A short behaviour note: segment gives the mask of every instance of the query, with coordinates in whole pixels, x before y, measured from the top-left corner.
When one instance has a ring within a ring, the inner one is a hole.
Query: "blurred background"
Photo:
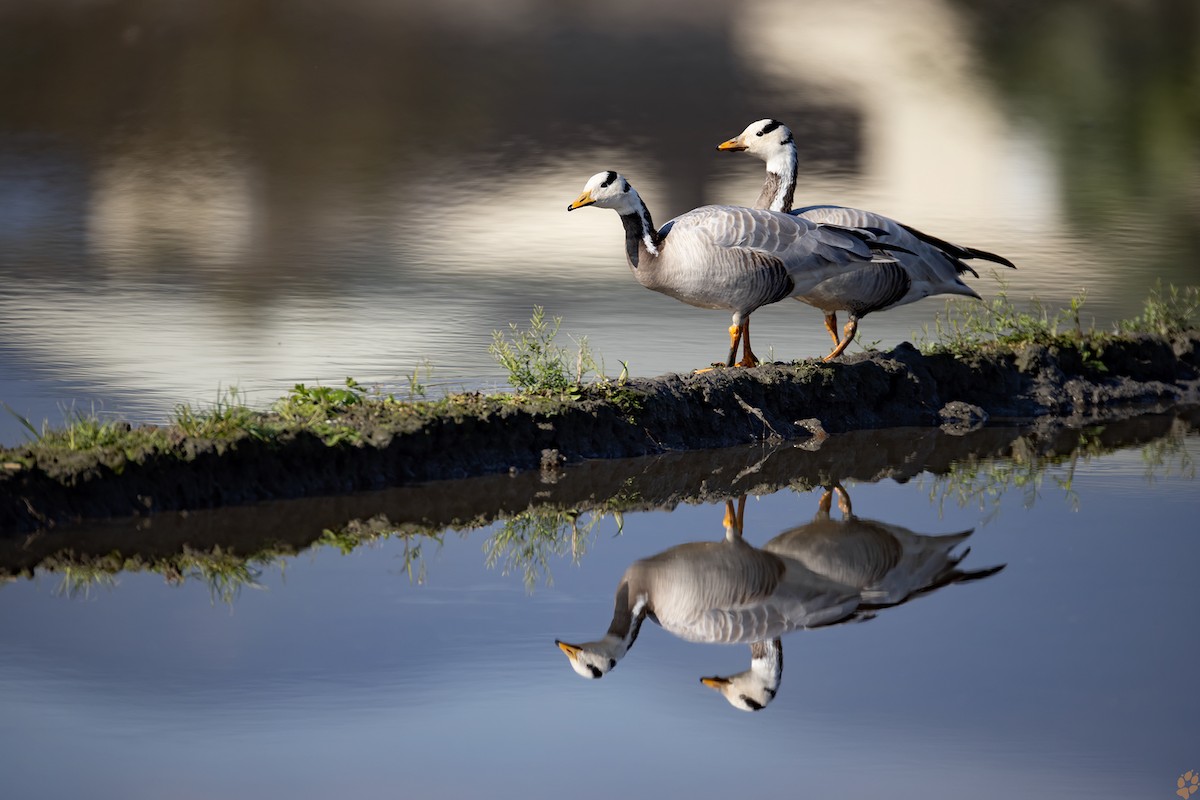
[[[495,330],[527,321],[535,303],[564,318],[563,335],[585,336],[614,376],[625,361],[636,376],[691,370],[725,356],[727,314],[691,308],[637,286],[625,264],[620,223],[610,211],[564,212],[592,173],[616,168],[636,185],[659,223],[705,202],[753,203],[763,177],[762,162],[714,150],[756,118],[778,117],[795,131],[801,154],[796,205],[831,202],[879,211],[944,238],[1008,255],[1021,269],[1005,275],[1010,296],[1059,304],[1086,289],[1085,317],[1102,327],[1139,311],[1152,283],[1200,282],[1200,5],[1192,0],[844,0],[836,4],[766,0],[634,2],[315,0],[0,0],[0,401],[0,444],[23,439],[18,414],[36,424],[91,410],[142,422],[165,419],[177,403],[209,403],[235,385],[252,403],[269,403],[297,382],[339,384],[348,376],[398,392],[427,359],[436,390],[502,386],[504,374],[486,352]],[[827,353],[828,339],[817,311],[787,300],[754,314],[758,355],[790,360]],[[884,348],[918,336],[944,304],[934,299],[866,318],[859,337]],[[971,284],[987,298],[1002,286],[986,273]]]

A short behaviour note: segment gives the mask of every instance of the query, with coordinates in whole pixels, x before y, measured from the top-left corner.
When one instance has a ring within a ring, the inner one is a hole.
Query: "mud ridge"
[[[578,400],[516,402],[478,397],[419,419],[368,409],[350,417],[360,436],[331,446],[313,431],[299,430],[265,441],[246,434],[216,442],[179,436],[169,451],[102,450],[33,455],[33,448],[5,452],[0,470],[0,534],[28,531],[80,520],[245,504],[264,500],[337,494],[493,473],[539,469],[544,472],[584,459],[614,459],[759,442],[810,441],[814,446],[828,433],[912,426],[939,427],[950,433],[964,433],[992,421],[1035,421],[1042,426],[1080,426],[1200,402],[1200,331],[1169,338],[1145,335],[1066,346],[1031,345],[1009,351],[982,350],[965,355],[923,355],[907,342],[890,351],[859,354],[828,364],[814,361],[632,380],[623,385],[591,388]]]

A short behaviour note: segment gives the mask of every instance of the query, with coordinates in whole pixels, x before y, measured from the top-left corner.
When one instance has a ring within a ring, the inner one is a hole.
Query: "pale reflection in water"
[[[612,622],[604,638],[578,645],[555,640],[576,672],[586,678],[600,678],[615,667],[633,645],[647,616],[681,639],[705,643],[750,645],[751,666],[737,675],[700,678],[704,684],[720,692],[735,709],[761,711],[775,698],[782,678],[783,654],[781,636],[794,631],[873,619],[880,609],[893,607],[947,585],[989,577],[1003,569],[1003,565],[970,571],[957,568],[968,550],[956,551],[974,531],[934,536],[918,534],[902,527],[854,516],[847,492],[838,484],[823,492],[814,521],[783,532],[758,549],[743,539],[745,496],[726,503],[724,541],[685,543],[634,563],[627,569],[617,589]],[[833,494],[838,496],[842,519],[831,518]]]
[[[642,376],[692,369],[712,360],[703,342],[720,315],[693,311],[630,285],[606,219],[566,220],[560,200],[585,175],[610,167],[632,176],[661,221],[708,202],[752,202],[760,177],[714,152],[713,144],[749,120],[772,115],[790,123],[801,149],[797,205],[827,202],[872,209],[946,238],[1001,252],[1024,267],[1011,277],[1010,297],[1060,304],[1086,286],[1099,327],[1137,312],[1152,280],[1191,282],[1198,210],[1194,85],[1195,4],[1044,4],[1033,14],[946,0],[890,5],[858,0],[836,5],[760,0],[600,4],[352,1],[345,6],[229,0],[166,3],[0,3],[0,80],[9,92],[0,134],[0,398],[33,422],[61,422],[58,403],[95,401],[136,421],[161,421],[178,402],[203,403],[234,382],[266,405],[296,383],[356,379],[392,386],[428,357],[447,381],[474,388],[504,379],[486,351],[492,332],[526,320],[534,303],[566,318],[565,331],[587,335],[595,350]],[[789,303],[769,305],[754,315],[761,356],[821,355],[827,340],[814,315]],[[873,319],[869,335],[886,348],[920,331],[938,308],[927,302]],[[0,413],[0,443],[18,441],[24,428]],[[987,299],[999,288],[986,275],[972,286]],[[1165,30],[1179,37],[1170,47],[1155,40]]]

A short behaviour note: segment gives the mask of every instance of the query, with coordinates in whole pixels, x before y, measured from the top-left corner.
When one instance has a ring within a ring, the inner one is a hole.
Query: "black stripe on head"
[[[623,193],[628,193],[632,187],[626,179],[623,183]]]
[[[743,702],[753,711],[759,711],[766,707],[755,700],[745,695],[740,695],[739,699]]]
[[[768,121],[762,130],[758,131],[756,135],[760,137],[775,130],[781,126],[780,122],[772,119]]]
[[[617,172],[609,170],[606,175],[606,179],[602,183],[600,188],[605,188],[612,184],[617,177]]]
[[[794,142],[794,137],[790,132],[781,144],[785,145],[790,144]]]

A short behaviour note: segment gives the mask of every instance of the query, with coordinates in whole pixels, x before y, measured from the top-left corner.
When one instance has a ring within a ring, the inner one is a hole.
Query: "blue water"
[[[599,682],[578,678],[553,642],[597,639],[609,625],[615,586],[628,564],[684,542],[721,540],[724,503],[693,504],[598,519],[580,517],[579,556],[565,546],[527,586],[523,570],[486,566],[485,545],[500,526],[441,534],[441,545],[427,540],[410,579],[399,540],[386,540],[348,553],[321,546],[281,560],[226,603],[199,580],[172,587],[154,573],[121,573],[115,584],[65,592],[62,572],[41,572],[0,589],[0,751],[5,753],[6,788],[12,797],[325,797],[335,794],[412,797],[678,795],[715,799],[746,789],[785,795],[923,797],[1165,797],[1197,757],[1195,674],[1195,568],[1200,550],[1194,519],[1200,508],[1193,470],[1200,443],[1193,435],[1164,463],[1148,467],[1138,446],[1030,472],[1036,482],[987,492],[983,475],[1023,469],[1020,462],[993,460],[970,482],[923,474],[910,481],[846,482],[855,515],[934,535],[975,528],[962,568],[1006,567],[988,578],[939,589],[863,622],[787,634],[782,685],[771,706],[753,715],[734,709],[697,679],[746,669],[747,648],[684,642],[648,621],[628,655]],[[814,517],[821,490],[784,490],[747,500],[745,538],[754,546]]]

